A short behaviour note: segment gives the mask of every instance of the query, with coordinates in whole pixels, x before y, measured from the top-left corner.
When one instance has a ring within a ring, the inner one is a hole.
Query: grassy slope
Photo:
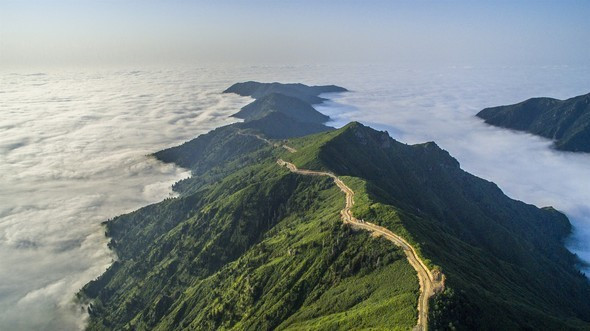
[[[342,329],[357,327],[384,327],[394,324],[408,330],[415,322],[415,308],[417,284],[401,252],[382,240],[369,239],[365,233],[354,233],[339,223],[336,206],[342,197],[328,181],[319,181],[318,185],[331,187],[322,191],[313,203],[305,202],[307,213],[298,215],[290,215],[280,222],[265,236],[261,242],[250,249],[236,261],[229,264],[213,275],[188,288],[168,316],[155,328],[165,330],[176,326],[201,329],[230,328],[255,330],[277,328],[294,328],[304,325],[313,325],[324,330],[327,326],[337,326]],[[387,317],[378,319],[372,318],[381,313],[380,308],[388,304],[401,307],[392,313],[390,306]],[[332,207],[324,208],[325,203],[331,203]],[[296,194],[295,199],[304,199]],[[183,318],[177,318],[180,311]],[[363,289],[357,292],[355,288]]]
[[[463,172],[456,161],[433,143],[410,146],[395,142],[384,134],[353,123],[341,130],[298,139],[292,142],[300,151],[288,157],[299,166],[305,168],[329,170],[341,175],[356,193],[354,213],[359,217],[379,223],[402,235],[414,245],[431,266],[440,267],[446,275],[450,289],[435,302],[432,320],[435,328],[445,328],[451,323],[459,328],[498,329],[546,328],[563,329],[573,328],[584,329],[590,327],[590,306],[586,298],[590,296],[590,287],[587,280],[574,267],[575,257],[563,247],[562,238],[569,233],[569,223],[563,215],[552,209],[540,209],[508,198],[493,184]]]

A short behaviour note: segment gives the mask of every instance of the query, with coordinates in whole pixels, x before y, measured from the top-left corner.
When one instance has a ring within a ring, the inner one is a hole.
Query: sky
[[[394,63],[407,66],[468,64],[473,65],[576,65],[587,63],[590,55],[590,22],[590,1],[413,1],[316,1],[306,0],[284,1],[257,0],[247,1],[174,1],[144,0],[140,1],[2,0],[0,4],[0,67],[86,66],[216,63],[254,64],[287,63]]]

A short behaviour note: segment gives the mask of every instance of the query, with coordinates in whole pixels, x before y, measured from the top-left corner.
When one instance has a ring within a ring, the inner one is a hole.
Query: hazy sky
[[[238,1],[170,1],[148,0],[137,1],[47,0],[1,0],[0,5],[0,67],[60,65],[105,65],[201,63],[257,63],[395,62],[404,65],[442,64],[477,65],[487,64],[506,65],[586,64],[590,59],[590,1],[321,1],[313,0],[278,1],[262,0]]]

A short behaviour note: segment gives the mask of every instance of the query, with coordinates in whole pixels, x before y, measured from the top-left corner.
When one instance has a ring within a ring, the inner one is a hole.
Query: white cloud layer
[[[0,77],[0,247],[0,330],[69,330],[83,327],[84,313],[73,302],[74,294],[87,282],[102,273],[115,257],[106,247],[107,240],[99,223],[111,217],[163,199],[168,196],[172,182],[188,175],[186,171],[170,165],[165,165],[146,155],[232,121],[228,116],[249,100],[235,96],[218,94],[229,82],[215,81],[197,71],[189,75],[176,71],[125,72],[52,72],[41,74],[2,73]]]
[[[82,328],[85,314],[73,304],[73,296],[83,284],[99,275],[115,258],[107,249],[100,222],[168,196],[171,183],[187,174],[181,169],[159,163],[145,155],[187,140],[196,135],[232,121],[228,116],[247,103],[249,99],[218,93],[233,82],[247,80],[304,82],[310,84],[337,84],[352,89],[351,93],[329,96],[335,100],[317,108],[335,118],[334,126],[357,120],[389,132],[395,138],[410,144],[433,140],[459,160],[465,170],[497,183],[509,196],[540,206],[551,205],[567,213],[576,228],[568,246],[587,261],[590,257],[590,156],[559,152],[549,149],[550,142],[541,138],[486,126],[473,116],[484,107],[514,103],[535,96],[569,97],[590,92],[590,68],[559,67],[406,69],[387,66],[263,66],[132,71],[48,72],[44,74],[0,72],[0,241],[0,329],[21,330],[35,329],[68,330]]]

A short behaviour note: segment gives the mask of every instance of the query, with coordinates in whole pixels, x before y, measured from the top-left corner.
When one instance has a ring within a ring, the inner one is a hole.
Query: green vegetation
[[[121,257],[103,276],[87,285],[83,292],[92,299],[90,329],[168,329],[187,328],[206,329],[225,328],[258,330],[338,327],[344,329],[370,327],[383,329],[395,324],[402,329],[410,329],[415,323],[418,286],[416,277],[401,251],[384,239],[373,239],[365,232],[355,232],[342,224],[337,213],[343,203],[343,195],[329,179],[300,176],[289,173],[270,161],[254,164],[232,174],[219,182],[201,188],[198,192],[162,202],[107,222],[107,233],[112,239],[112,246]]]
[[[590,329],[590,283],[574,266],[577,258],[563,247],[563,240],[571,228],[566,216],[551,208],[540,208],[507,198],[496,185],[462,171],[457,161],[434,143],[406,145],[356,122],[337,130],[297,121],[281,112],[273,111],[260,118],[219,128],[186,143],[154,154],[161,160],[176,163],[192,170],[193,176],[174,185],[180,195],[105,222],[106,232],[119,258],[102,276],[86,285],[79,296],[91,303],[88,329],[150,329],[159,330],[182,329],[290,330],[411,329],[417,321],[418,278],[401,250],[388,241],[342,224],[339,215],[345,197],[328,177],[296,175],[275,164],[279,156],[303,168],[334,172],[355,191],[354,216],[388,227],[412,244],[429,267],[442,270],[446,277],[446,290],[432,300],[429,321],[433,330]],[[299,150],[293,154],[264,142],[259,136],[282,139],[325,130],[329,131],[292,139],[286,143]]]
[[[590,93],[565,100],[560,100],[549,98],[535,98],[513,105],[487,108],[478,113],[477,116],[484,119],[486,123],[497,126],[527,132],[545,137],[554,140],[555,147],[560,150],[579,152],[590,152]]]
[[[155,157],[164,162],[175,163],[179,166],[193,170],[193,174],[199,174],[204,172],[209,169],[221,166],[228,162],[234,161],[238,158],[247,156],[252,152],[267,146],[264,142],[253,136],[243,135],[240,134],[240,122],[213,130],[181,145],[160,151],[154,154]]]

